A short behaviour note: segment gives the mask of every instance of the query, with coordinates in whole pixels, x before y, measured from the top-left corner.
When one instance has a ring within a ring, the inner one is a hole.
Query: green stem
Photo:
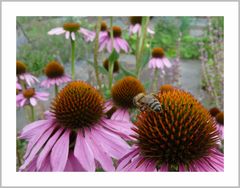
[[[101,81],[99,77],[98,62],[98,56],[99,40],[99,34],[101,26],[102,18],[103,17],[98,17],[98,19],[96,33],[95,45],[94,52],[94,66],[96,77],[97,82],[99,89],[99,90],[102,94],[102,86]]]
[[[111,90],[113,77],[113,68],[114,62],[110,62],[109,60],[109,71],[108,69],[109,73],[109,90]],[[111,39],[112,47],[113,45],[113,28],[112,30],[113,24],[113,17],[111,17],[110,20],[110,24],[111,32],[110,30]]]
[[[149,17],[143,17],[142,21],[141,34],[139,41],[139,46],[137,59],[136,74],[138,79],[140,77],[141,65],[141,61],[143,50],[144,52],[145,41],[147,34],[147,28],[149,21]]]
[[[54,86],[55,92],[55,96],[57,96],[58,92],[58,87],[56,83]]]
[[[16,148],[17,162],[17,168],[19,168],[22,164],[22,159],[21,161],[22,157],[21,159],[21,154],[19,150],[19,146],[20,148],[19,144],[19,140],[17,138],[17,144],[16,142],[17,146]]]
[[[137,32],[136,46],[135,54],[136,62],[136,70],[138,70],[138,60],[139,54],[138,56],[139,48],[139,42],[140,38],[138,33]]]
[[[35,118],[34,108],[31,104],[30,106],[31,110],[31,122],[34,122]]]
[[[71,39],[71,51],[72,49],[71,53],[72,51],[71,56],[71,66],[72,76],[72,80],[76,79],[75,78],[75,41]]]
[[[154,71],[154,76],[153,80],[152,89],[153,92],[157,92],[158,88],[157,89],[158,85],[158,70],[156,67]]]

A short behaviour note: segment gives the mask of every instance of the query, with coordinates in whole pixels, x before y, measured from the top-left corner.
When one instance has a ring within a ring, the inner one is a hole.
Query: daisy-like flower
[[[37,171],[44,171],[44,166],[49,166],[48,171],[66,171],[68,161],[72,158],[70,163],[78,165],[79,163],[79,169],[76,165],[77,171],[95,171],[96,167],[96,162],[98,162],[105,171],[114,171],[115,169],[112,158],[118,159],[129,151],[129,146],[119,135],[124,134],[125,128],[123,131],[121,127],[126,127],[128,123],[115,120],[107,119],[104,114],[104,100],[97,90],[90,85],[82,81],[72,81],[60,91],[52,103],[50,112],[46,114],[45,120],[40,120],[26,126],[22,131],[20,135],[20,138],[29,140],[25,156],[24,164],[20,167],[20,171],[27,171],[29,166],[33,166],[30,170]]]
[[[165,56],[164,50],[161,48],[154,48],[152,51],[152,57],[148,63],[148,66],[151,70],[153,67],[153,69],[157,68],[163,70],[165,65],[168,69],[169,68],[171,67],[171,63],[170,62]]]
[[[50,88],[48,87],[56,85],[58,86],[60,85],[68,82],[72,80],[71,79],[70,76],[66,75],[64,72],[64,68],[59,62],[55,61],[50,61],[46,66],[44,71],[46,76],[47,76],[47,79],[41,82],[41,86],[43,87]]]
[[[31,84],[36,83],[34,82],[39,82],[39,81],[36,77],[31,74],[26,72],[26,68],[27,69],[25,64],[20,61],[16,61],[16,69],[17,79],[22,80],[23,80],[28,84],[26,85],[31,86]]]
[[[22,107],[26,105],[36,106],[34,105],[36,105],[38,100],[44,101],[48,100],[48,98],[49,94],[44,92],[36,92],[34,88],[29,88],[24,90],[23,89],[22,93],[18,94],[16,98],[17,107]]]
[[[218,151],[217,144],[219,140],[219,136],[216,124],[206,109],[189,93],[182,90],[175,90],[162,93],[158,93],[157,99],[161,102],[162,110],[160,113],[151,111],[147,111],[141,112],[137,118],[134,129],[135,133],[133,136],[136,140],[130,152],[121,159],[119,161],[117,171],[185,171],[206,172],[223,171],[224,167],[224,159],[223,154]]]
[[[121,36],[122,32],[121,27],[117,26],[113,26],[112,28],[113,34],[113,44],[112,44],[110,31],[102,33],[100,36],[99,41],[99,51],[102,51],[106,46],[107,51],[110,53],[111,53],[113,48],[119,53],[121,49],[128,53],[129,49],[129,46],[126,40],[122,39]]]
[[[49,35],[58,35],[65,34],[65,38],[68,39],[75,40],[76,38],[76,34],[77,32],[82,34],[84,39],[86,42],[93,41],[95,37],[95,32],[90,31],[84,28],[80,27],[80,23],[70,22],[68,23],[63,23],[65,24],[61,27],[54,28],[49,31],[48,34]]]
[[[113,73],[118,73],[119,71],[119,62],[117,61],[115,61],[113,67]],[[109,64],[109,60],[107,59],[106,58],[103,62],[103,66],[108,72]]]
[[[142,16],[133,16],[129,18],[130,24],[131,24],[129,30],[129,34],[131,35],[137,33],[138,33],[139,36],[141,33],[141,32]],[[152,35],[156,34],[155,33],[154,31],[149,28],[147,28],[147,32],[151,34]]]

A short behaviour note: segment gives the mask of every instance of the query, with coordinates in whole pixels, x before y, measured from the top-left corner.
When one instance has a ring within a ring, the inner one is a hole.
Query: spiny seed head
[[[29,89],[25,89],[23,92],[23,96],[28,99],[29,99],[35,95],[35,89],[33,88],[27,88]]]
[[[16,71],[17,75],[24,74],[26,71],[26,65],[20,61],[16,61]]]
[[[221,112],[220,111],[217,107],[214,107],[210,109],[209,112],[213,117],[216,117],[217,114]]]
[[[222,124],[220,125],[224,125],[224,112],[221,112],[216,115],[216,119],[217,123]]]
[[[101,26],[100,30],[103,31],[107,31],[107,23],[104,21],[101,22]]]
[[[132,25],[139,24],[141,25],[142,21],[142,16],[133,16],[129,17],[130,22]]]
[[[165,56],[163,48],[153,48],[152,53],[152,57],[157,58],[163,58]]]
[[[125,108],[133,108],[134,106],[133,102],[133,98],[140,93],[145,93],[145,91],[144,87],[139,80],[131,76],[128,76],[116,82],[114,86],[112,88],[111,93],[113,101],[115,104],[116,105]]]
[[[166,85],[162,85],[159,90],[161,93],[175,90],[176,88],[173,86],[169,84],[164,84]]]
[[[113,33],[113,37],[116,38],[117,37],[121,37],[122,31],[121,32],[121,27],[117,26],[113,26],[112,29]],[[111,35],[109,30],[108,34],[109,38]]]
[[[104,102],[103,98],[96,89],[87,83],[80,81],[72,81],[62,89],[52,103],[51,107],[51,111],[55,116],[58,123],[64,127],[75,129],[77,129],[91,126],[99,121],[103,114],[103,106]]]
[[[64,75],[64,68],[59,62],[55,61],[50,61],[52,62],[49,62],[46,66],[44,71],[47,77],[50,78],[56,78],[60,77]]]
[[[187,164],[194,160],[208,155],[209,149],[216,147],[216,144],[219,139],[215,121],[213,119],[208,112],[190,93],[180,90],[175,90],[171,92],[158,93],[157,97],[161,104],[162,110],[160,113],[151,111],[141,112],[137,118],[135,131],[137,133],[136,137],[138,141],[137,143],[140,149],[141,155],[155,161],[159,164],[163,163],[167,163],[171,165],[175,165],[180,163]]]
[[[64,29],[65,30],[71,32],[77,32],[80,28],[80,24],[79,23],[71,22],[67,22],[69,23],[64,23],[63,27]]]
[[[115,73],[119,71],[119,62],[117,61],[114,62],[113,72]],[[105,59],[103,63],[104,68],[108,71],[109,65],[109,60],[107,59]]]

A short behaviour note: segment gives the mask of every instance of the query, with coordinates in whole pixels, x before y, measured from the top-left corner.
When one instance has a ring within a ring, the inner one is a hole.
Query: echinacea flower
[[[41,86],[43,87],[50,88],[48,87],[56,85],[58,86],[60,85],[68,82],[72,80],[71,79],[70,76],[66,75],[64,72],[64,68],[59,62],[55,61],[50,61],[46,66],[44,71],[46,76],[47,76],[47,79],[41,82]]]
[[[29,85],[27,86],[32,86],[30,85],[36,82],[40,82],[39,81],[36,77],[31,74],[27,72],[26,71],[26,65],[20,61],[16,61],[16,71],[17,77],[19,80],[23,80],[27,82],[26,83]]]
[[[70,22],[68,23],[63,23],[65,24],[61,27],[54,28],[49,31],[48,34],[49,35],[58,35],[65,34],[65,38],[68,39],[75,40],[76,38],[76,34],[77,32],[82,34],[84,39],[86,42],[93,41],[95,37],[95,32],[90,31],[84,28],[80,27],[80,23]]]
[[[101,34],[101,35],[99,39],[99,51],[102,51],[105,47],[109,53],[111,53],[113,49],[113,48],[119,53],[121,49],[128,53],[129,49],[129,46],[126,40],[122,39],[121,34],[122,36],[122,32],[121,27],[117,26],[113,26],[112,28],[113,36],[113,41],[112,43],[110,31]]]
[[[37,171],[44,171],[42,167],[47,165],[49,167],[48,171],[66,171],[66,167],[71,156],[79,165],[79,168],[75,167],[77,171],[96,171],[96,160],[105,171],[114,171],[115,169],[112,158],[118,159],[129,151],[129,146],[118,134],[125,134],[120,127],[124,126],[128,123],[115,120],[107,119],[104,114],[104,100],[97,90],[90,85],[82,81],[72,81],[62,89],[52,103],[50,112],[46,113],[45,120],[40,120],[26,126],[22,131],[20,135],[20,138],[29,140],[26,153],[24,157],[24,164],[20,167],[20,171],[27,171],[30,165],[34,167],[30,170]]]
[[[177,90],[177,88],[169,84],[165,84],[161,86],[160,85],[159,92],[162,93],[175,90],[176,88]]]
[[[111,90],[111,94],[112,100],[109,100],[106,107],[107,114],[109,114],[109,118],[116,120],[120,120],[122,121],[129,122],[129,125],[127,133],[128,133],[124,138],[129,140],[131,136],[128,136],[134,132],[131,129],[133,126],[130,119],[129,109],[135,108],[133,101],[134,97],[140,93],[145,93],[145,91],[144,87],[139,80],[131,76],[127,76],[122,79],[116,82],[112,88]]]
[[[36,105],[38,100],[43,101],[49,100],[48,99],[49,94],[44,92],[36,92],[34,88],[29,88],[24,90],[23,89],[22,93],[18,94],[16,97],[17,108],[18,107],[22,107],[26,105],[36,106],[34,105]]]
[[[141,33],[141,32],[142,16],[133,16],[129,18],[130,22],[131,26],[130,24],[129,33],[131,35],[137,33],[138,33],[139,36]],[[152,35],[156,34],[155,33],[154,31],[149,28],[147,28],[147,32],[151,34]]]
[[[103,36],[108,34],[108,27],[106,22],[104,21],[102,21],[101,24],[99,35],[99,39]]]
[[[154,48],[152,51],[152,57],[148,63],[148,66],[151,70],[151,68],[155,69],[157,68],[163,70],[165,66],[168,68],[172,67],[170,62],[165,56],[164,50],[161,48]]]
[[[216,124],[206,109],[189,93],[179,89],[162,93],[158,93],[157,98],[160,101],[162,108],[161,112],[144,111],[139,114],[136,121],[134,129],[135,133],[133,136],[136,140],[130,152],[121,159],[119,161],[117,169],[119,171],[182,171],[207,172],[223,171],[224,167],[224,159],[223,154],[218,151],[217,144],[219,140],[219,136]]]
[[[119,72],[119,62],[117,61],[115,61],[113,67],[113,73],[115,73]],[[106,58],[103,62],[103,66],[108,72],[109,68],[109,60],[107,59]]]

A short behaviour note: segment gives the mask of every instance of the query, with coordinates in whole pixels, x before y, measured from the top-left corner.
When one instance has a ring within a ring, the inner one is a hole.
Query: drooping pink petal
[[[125,167],[125,166],[131,162],[132,158],[134,158],[137,154],[138,156],[139,150],[137,147],[134,147],[130,149],[133,151],[131,151],[121,158],[118,162],[117,172],[118,171],[122,171]]]
[[[114,168],[112,160],[103,149],[101,143],[98,143],[91,134],[91,132],[85,131],[85,138],[87,141],[87,142],[92,150],[97,161],[101,164],[102,168],[106,171],[114,171]]]
[[[69,39],[70,33],[68,30],[65,34],[65,38],[68,39]]]
[[[164,68],[163,60],[159,58],[158,58],[155,60],[156,62],[157,69],[158,68],[163,70]]]
[[[51,172],[52,170],[50,162],[50,154],[48,154],[44,159],[42,163],[41,168],[38,170],[41,172]]]
[[[154,161],[149,161],[149,162],[146,168],[145,169],[146,172],[151,172],[156,171],[156,165]]]
[[[91,43],[94,39],[96,35],[95,32],[90,31],[84,28],[80,28],[79,32],[83,34],[84,40],[87,42],[91,41]]]
[[[105,151],[112,157],[116,159],[119,159],[128,152],[130,148],[129,148],[128,144],[124,141],[118,136],[114,134],[113,134],[108,131],[104,129],[100,126],[96,126],[96,127],[92,129],[92,134],[97,141],[102,143],[102,146],[104,150]]]
[[[19,168],[21,169],[25,169],[30,163],[34,158],[35,156],[45,143],[52,133],[54,129],[54,127],[50,127],[40,138],[34,146],[30,152],[29,156],[27,156],[25,160],[23,165]]]
[[[162,60],[164,64],[167,68],[170,68],[172,66],[169,60],[165,57],[163,57]]]
[[[130,115],[128,111],[128,109],[126,109],[120,108],[122,109],[117,109],[113,114],[111,118],[111,119],[116,120],[128,122],[130,122]]]
[[[33,107],[34,106],[37,104],[37,100],[33,97],[31,97],[30,99],[30,103]]]
[[[84,169],[83,168],[79,162],[75,157],[72,151],[70,151],[69,154],[68,160],[65,168],[64,171],[73,172],[78,172],[87,171]]]
[[[78,160],[79,162],[86,171],[95,171],[95,167],[94,156],[92,151],[88,144],[83,136],[81,131],[79,131],[77,132],[77,136],[76,143],[74,149],[74,155]]]
[[[23,100],[22,98],[22,102],[21,100],[19,104],[22,108],[26,103],[27,99],[24,98]]]
[[[50,152],[52,148],[56,142],[60,135],[63,131],[63,128],[58,128],[60,129],[56,131],[58,132],[54,133],[54,134],[48,141],[46,145],[45,145],[43,149],[39,155],[39,158],[38,156],[36,167],[37,165],[37,169],[38,171],[41,167],[44,160],[46,159]]]
[[[110,40],[108,40],[107,46],[107,50],[110,54],[111,53],[113,48],[112,43],[112,41]]]
[[[52,171],[63,171],[65,168],[67,161],[69,150],[69,142],[70,130],[66,129],[62,136],[61,136],[55,144],[53,148],[50,156],[50,160],[52,168]]]
[[[181,163],[180,165],[179,163],[179,172],[183,172],[187,170],[185,170],[185,165]]]
[[[118,40],[113,40],[113,45],[115,49],[119,54],[120,51],[120,46],[117,41]]]
[[[56,27],[58,28],[54,28],[49,31],[48,30],[48,35],[54,35],[60,32],[64,31],[62,27]]]
[[[75,33],[73,32],[71,32],[71,36],[72,40],[75,40]]]
[[[133,33],[136,33],[140,31],[141,29],[141,25],[139,24],[135,24],[133,27],[133,31],[132,29]]]
[[[116,40],[118,44],[121,48],[122,49],[127,53],[129,51],[129,47],[127,42],[123,39],[118,37],[119,38],[114,39]]]
[[[147,28],[147,32],[151,34],[152,35],[156,34],[155,33],[155,31],[151,30],[153,29]]]

